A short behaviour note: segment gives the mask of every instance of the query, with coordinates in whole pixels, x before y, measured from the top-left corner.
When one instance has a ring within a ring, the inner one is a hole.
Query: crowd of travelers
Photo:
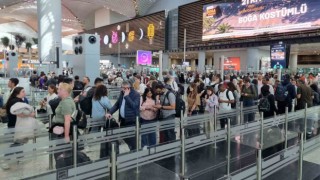
[[[113,105],[108,96],[109,88],[104,84],[104,79],[97,77],[91,87],[91,78],[76,76],[72,78],[63,75],[57,76],[53,72],[49,76],[42,72],[38,75],[35,70],[30,79],[30,85],[34,88],[48,90],[48,95],[39,104],[38,113],[50,112],[53,116],[53,122],[50,128],[51,139],[63,139],[68,143],[72,138],[72,132],[71,128],[74,123],[78,124],[78,128],[86,128],[86,123],[81,122],[89,119],[93,122],[101,122],[98,126],[89,128],[89,133],[100,132],[102,126],[106,129],[133,126],[137,123],[135,118],[139,117],[140,123],[145,124],[160,121],[172,120],[184,116],[195,116],[200,114],[229,111],[238,107],[240,101],[244,108],[258,106],[259,111],[263,113],[265,118],[285,113],[287,107],[289,112],[296,110],[304,109],[306,105],[310,107],[320,104],[320,100],[317,76],[310,73],[308,77],[301,75],[293,75],[285,74],[281,78],[272,73],[261,74],[228,74],[224,76],[212,73],[200,74],[195,72],[186,74],[173,71],[163,72],[163,79],[159,79],[158,74],[134,73],[127,73],[117,72],[108,78],[108,83],[118,88],[120,95]],[[36,116],[34,112],[27,114],[13,114],[12,107],[17,103],[28,103],[24,88],[18,86],[19,82],[18,78],[11,78],[8,84],[9,90],[7,98],[4,98],[4,106],[8,119],[8,128],[16,128],[17,118],[28,118]],[[141,135],[141,147],[146,148],[153,146],[159,143],[164,143],[176,140],[176,133],[174,127],[168,129]],[[200,134],[201,130],[200,125],[187,125],[186,130],[187,136],[194,136]],[[100,157],[102,158],[110,155],[108,151],[108,143],[101,144]],[[135,137],[124,139],[130,150],[136,149]],[[255,113],[244,114],[244,122],[255,122]],[[63,158],[63,152],[53,154],[56,161]],[[224,129],[228,119],[220,119],[220,128]],[[22,145],[21,141],[15,141],[13,146]],[[231,124],[237,125],[237,118],[233,118]],[[159,141],[156,137],[159,132]]]

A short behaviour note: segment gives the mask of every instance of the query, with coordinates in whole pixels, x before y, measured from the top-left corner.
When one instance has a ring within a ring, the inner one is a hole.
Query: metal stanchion
[[[184,126],[184,120],[185,116],[183,112],[183,110],[181,110],[180,124],[180,140],[182,136],[182,130]]]
[[[306,141],[307,133],[307,107],[308,109],[307,105],[308,106],[306,102],[305,106],[304,119],[304,131],[305,135],[304,133],[305,142]]]
[[[256,164],[257,162],[257,180],[261,180],[262,178],[262,149],[258,149],[257,160]]]
[[[215,107],[214,112],[214,120],[213,121],[214,125],[213,123],[214,128],[214,132],[216,132],[218,130],[217,127],[218,119],[217,118],[217,114],[218,110],[216,105]],[[214,136],[213,139],[214,137],[214,148],[217,149],[216,140],[217,137]]]
[[[117,176],[117,167],[116,162],[117,160],[116,155],[116,151],[115,147],[116,149],[115,145],[116,146],[114,142],[111,145],[111,150],[110,165],[111,163],[110,172],[110,180],[116,180]]]
[[[298,180],[302,180],[303,178],[303,161],[304,145],[304,133],[301,133],[300,136],[300,143],[299,158],[299,167],[298,172],[299,170],[298,175]]]
[[[265,113],[261,112],[261,116],[260,131],[260,149],[263,149],[264,139],[263,141],[264,137],[264,114]]]
[[[240,105],[240,124],[241,126],[244,122],[244,118],[243,109],[243,103],[241,100]]]
[[[285,151],[288,147],[288,107],[286,107],[285,110]]]
[[[136,152],[137,152],[141,149],[140,145],[141,147],[140,138],[141,140],[140,135],[140,125],[139,118],[137,115],[136,120],[136,136],[135,134],[136,138]],[[137,162],[135,174],[136,172],[137,174],[141,172],[139,170],[139,165]],[[137,158],[138,160],[138,157]]]
[[[230,176],[230,168],[231,152],[231,127],[230,118],[228,118],[227,121],[228,121],[227,134],[227,178],[231,177]]]
[[[181,158],[180,157],[181,163],[180,161],[181,165],[181,179],[184,179],[185,173],[185,130],[186,129],[182,128],[181,133]]]
[[[53,168],[53,152],[49,152],[49,170],[52,170]],[[51,129],[52,125],[52,117],[53,116],[49,115],[49,129]],[[50,132],[49,134],[49,140],[51,140],[52,139],[51,134]],[[48,147],[51,148],[52,148],[52,146]]]
[[[77,166],[77,125],[73,125],[73,158],[74,168],[78,167]]]

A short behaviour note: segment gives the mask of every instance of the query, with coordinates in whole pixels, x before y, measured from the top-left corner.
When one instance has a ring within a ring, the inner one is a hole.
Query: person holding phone
[[[107,112],[106,116],[109,120],[112,116],[112,114],[119,110],[119,115],[120,127],[133,126],[136,124],[136,119],[139,115],[140,107],[140,94],[132,88],[131,84],[129,82],[125,81],[124,80],[121,87],[122,91],[117,101],[111,109]],[[124,140],[128,145],[131,150],[137,149],[136,148],[135,138],[133,137],[134,138],[129,138]]]
[[[40,106],[41,106],[39,110],[38,109],[38,113],[44,112],[52,113],[51,110],[51,108],[49,104],[47,103],[54,99],[58,97],[57,88],[55,85],[52,84],[48,86],[48,95],[40,102]],[[48,111],[49,109],[49,112]]]

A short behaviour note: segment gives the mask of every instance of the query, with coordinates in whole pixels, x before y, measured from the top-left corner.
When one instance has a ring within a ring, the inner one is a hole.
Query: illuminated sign
[[[128,37],[128,41],[130,42],[134,41],[135,35],[135,31],[130,31]]]
[[[155,28],[153,24],[149,24],[148,28],[148,32],[147,37],[148,35],[149,39],[152,39],[154,37],[155,33]]]
[[[119,39],[118,34],[116,31],[112,31],[112,43],[114,44],[118,43]]]
[[[282,33],[315,29],[319,29],[320,14],[316,13],[320,8],[320,0],[296,0],[294,1],[290,0],[286,1],[276,0],[241,0],[241,1],[225,3],[216,3],[208,4],[203,6],[203,31],[202,40],[232,38],[253,36],[265,34],[269,34]]]
[[[229,57],[225,59],[224,62],[224,70],[240,70],[240,57]]]
[[[271,59],[271,67],[275,69],[281,69],[286,68],[286,46],[283,44],[278,44],[274,45],[271,45],[270,51]]]
[[[151,65],[152,63],[152,52],[150,51],[146,51],[138,50],[137,53],[137,64],[140,65],[140,64],[143,65]]]

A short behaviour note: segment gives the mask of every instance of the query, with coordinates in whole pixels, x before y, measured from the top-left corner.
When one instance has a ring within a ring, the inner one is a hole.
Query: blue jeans
[[[255,113],[246,113],[248,114],[244,114],[244,121],[245,123],[252,122],[255,120]],[[254,106],[254,100],[245,100],[243,101],[243,105],[244,109],[246,107],[250,107]]]
[[[148,146],[152,146],[156,145],[156,132],[152,132],[152,133],[142,135],[141,138],[141,147]],[[156,122],[156,120],[145,120],[141,118],[140,119],[141,125],[145,124],[152,123]]]

